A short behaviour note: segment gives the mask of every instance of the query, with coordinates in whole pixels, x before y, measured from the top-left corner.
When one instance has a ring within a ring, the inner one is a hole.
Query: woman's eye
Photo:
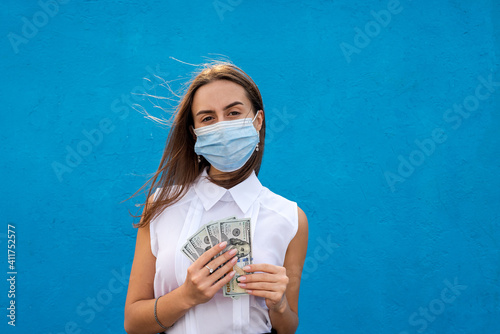
[[[228,114],[232,116],[236,116],[240,114],[242,114],[238,111],[232,111]]]
[[[214,118],[212,116],[208,116],[204,118],[203,117],[202,122],[206,122],[211,120]]]

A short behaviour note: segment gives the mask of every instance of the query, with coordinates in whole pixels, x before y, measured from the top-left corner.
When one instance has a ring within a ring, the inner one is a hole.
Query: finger
[[[194,263],[200,270],[203,267],[215,256],[223,249],[227,246],[227,241],[225,241],[221,243],[216,245],[203,253]]]
[[[276,289],[276,283],[263,282],[259,282],[257,283],[238,283],[238,287],[239,285],[241,288],[253,290],[261,290],[272,291],[276,292],[275,287]]]
[[[214,259],[208,263],[207,262],[206,267],[213,269],[213,271],[211,274],[208,270],[208,275],[212,275],[219,270],[221,270],[223,265],[227,263],[229,261],[234,261],[231,263],[235,263],[238,262],[238,258],[233,255],[236,255],[237,251],[234,252],[230,251],[232,252],[227,252],[220,256]],[[225,272],[229,271],[230,267],[227,271]]]
[[[235,271],[231,271],[231,272],[214,284],[210,289],[211,289],[216,292],[222,288],[225,285],[234,277],[235,273]]]
[[[277,298],[277,293],[273,291],[261,290],[246,290],[246,292],[250,294],[258,297],[262,297],[271,300],[273,300],[273,298]]]
[[[279,277],[273,274],[263,273],[255,273],[253,274],[245,275],[238,277],[238,282],[244,283],[257,282],[269,282],[274,283],[279,282]]]
[[[209,277],[213,278],[212,279],[212,283],[213,283],[229,272],[232,271],[233,266],[235,266],[237,262],[238,258],[237,256],[234,256],[231,260],[226,262],[221,268],[219,268],[212,273]]]
[[[256,264],[248,265],[242,268],[247,272],[252,272],[259,271],[271,273],[278,273],[280,267],[277,266],[264,263],[259,263],[261,264]]]
[[[207,263],[207,266],[214,269],[215,270],[231,259],[237,254],[237,249],[232,249],[234,250],[227,251],[220,256]]]

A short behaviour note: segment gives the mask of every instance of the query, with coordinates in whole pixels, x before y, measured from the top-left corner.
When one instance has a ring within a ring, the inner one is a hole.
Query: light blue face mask
[[[195,148],[196,154],[201,155],[215,168],[223,172],[231,172],[240,169],[250,158],[259,142],[259,134],[253,125],[253,123],[259,112],[259,110],[253,119],[247,118],[228,121],[221,121],[214,124],[195,129],[194,132],[197,137]]]

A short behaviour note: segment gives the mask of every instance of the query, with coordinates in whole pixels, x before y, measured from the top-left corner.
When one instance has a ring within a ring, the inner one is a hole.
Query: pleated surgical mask
[[[215,168],[223,172],[231,172],[240,169],[250,158],[259,142],[259,134],[255,128],[253,122],[260,111],[258,111],[253,119],[249,118],[227,121],[221,121],[214,124],[194,129],[194,132],[197,137],[195,147],[196,154],[201,155]]]

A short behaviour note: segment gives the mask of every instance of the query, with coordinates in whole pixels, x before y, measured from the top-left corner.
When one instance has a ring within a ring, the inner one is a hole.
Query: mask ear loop
[[[253,123],[259,114],[259,112],[262,110],[258,110],[254,118],[252,119],[252,123]]]
[[[259,114],[261,110],[258,110],[256,114],[252,120],[252,126],[253,124],[253,123]],[[260,133],[261,132],[257,131],[259,138],[259,143],[260,141]]]
[[[257,131],[258,137],[258,142],[255,149],[257,151],[259,151],[260,137],[260,131]],[[252,126],[253,124],[253,123],[259,114],[261,110],[258,110],[255,116],[252,121]]]

